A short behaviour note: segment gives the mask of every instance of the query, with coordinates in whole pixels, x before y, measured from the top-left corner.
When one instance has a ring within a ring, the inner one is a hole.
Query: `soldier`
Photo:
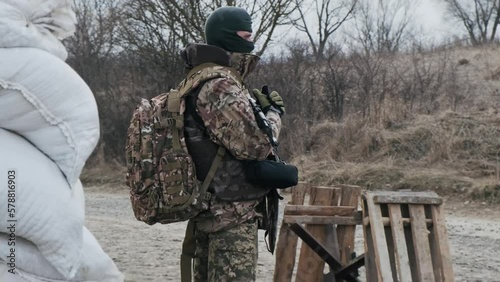
[[[245,178],[243,168],[247,160],[264,160],[270,155],[272,148],[269,138],[259,127],[249,101],[250,92],[241,84],[230,78],[216,78],[208,81],[187,97],[185,119],[185,133],[187,146],[195,164],[198,179],[203,180],[207,175],[220,145],[226,149],[226,153],[221,162],[208,189],[212,194],[209,209],[190,222],[194,229],[196,244],[194,262],[194,281],[255,281],[257,259],[258,225],[263,215],[255,209],[270,190],[266,187],[262,187],[250,184]],[[254,68],[259,58],[249,53],[254,49],[251,17],[244,9],[233,7],[223,7],[214,11],[206,21],[205,30],[207,44],[188,44],[181,54],[189,70],[198,67],[224,66],[234,70],[244,79]],[[281,115],[286,111],[279,93],[273,92],[268,96],[255,88],[252,93],[268,119],[275,137],[279,135],[281,124]]]

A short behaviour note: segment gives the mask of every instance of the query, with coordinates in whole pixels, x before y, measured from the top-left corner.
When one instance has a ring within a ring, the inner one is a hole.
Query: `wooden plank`
[[[335,259],[335,256],[331,253],[329,251],[324,245],[320,243],[305,229],[301,225],[297,224],[292,224],[290,227],[303,241],[311,249],[327,263],[334,272],[340,270],[341,270],[342,266],[339,261]],[[345,273],[344,278],[348,281],[358,282],[358,280],[353,276],[349,273]],[[323,275],[320,276],[323,277]]]
[[[362,225],[362,220],[354,217],[336,216],[296,216],[286,215],[283,219],[283,223],[291,224],[296,223],[301,224],[324,225],[328,224],[345,225]]]
[[[302,244],[300,253],[296,279],[297,282],[303,281],[307,282],[314,281],[322,281],[325,262],[312,250],[305,244]],[[311,189],[310,205],[331,206],[335,197],[335,193],[339,193],[339,189],[315,187]],[[311,223],[306,226],[307,231],[321,244],[325,244],[325,236],[326,238],[324,224],[334,224],[334,223],[326,221],[326,218],[335,218],[333,217],[324,217],[323,215],[322,220],[316,221],[311,220],[305,221]],[[284,218],[284,222],[293,222],[295,223],[304,222],[299,220],[290,220],[291,216],[285,216]],[[289,221],[285,221],[285,220],[288,217]],[[309,217],[310,219],[316,217]]]
[[[329,225],[325,225],[325,236],[326,234],[325,241],[325,245],[328,249],[334,256],[336,259],[340,261],[340,254],[337,233],[334,225],[328,224]]]
[[[412,232],[411,225],[406,226],[404,225],[405,240],[407,245],[408,258],[409,258],[411,274],[412,276],[412,281],[419,281],[419,277],[417,269],[417,263],[414,246],[412,235]],[[402,217],[404,218],[408,218],[410,217],[409,206],[408,204],[403,204],[401,205],[401,209]]]
[[[442,270],[442,263],[441,256],[439,252],[439,248],[435,239],[436,233],[435,235],[436,230],[432,225],[429,229],[430,232],[429,237],[430,248],[431,256],[433,260],[433,270],[435,278],[435,281],[439,281],[438,282],[442,281],[441,268]],[[425,211],[426,220],[431,220],[432,222],[432,209],[433,205],[427,205],[423,207]]]
[[[353,206],[345,206],[341,207],[337,206],[314,206],[292,205],[287,205],[284,211],[284,215],[293,215],[316,216],[353,216],[355,209]]]
[[[377,191],[375,192],[370,192],[370,194],[373,198],[374,203],[379,204],[387,203],[388,204],[422,204],[437,205],[441,205],[443,202],[442,198],[438,196],[435,192],[405,192],[383,191]]]
[[[368,194],[366,198],[366,203],[369,211],[370,225],[371,233],[373,241],[373,247],[375,254],[377,265],[378,280],[383,281],[392,281],[391,266],[389,258],[389,253],[387,247],[387,241],[385,236],[384,227],[382,223],[382,213],[380,209],[380,205],[375,204],[369,194]]]
[[[409,205],[409,210],[412,223],[411,230],[412,228],[412,235],[414,248],[416,257],[417,267],[417,272],[419,276],[419,281],[435,281],[432,262],[432,259],[430,251],[429,236],[429,232],[426,226],[425,219],[425,213],[423,205]]]
[[[378,282],[378,276],[376,266],[375,253],[371,229],[369,225],[363,225],[364,247],[366,257],[365,260],[366,278],[368,282]],[[363,220],[365,219],[369,219],[369,211],[367,205],[365,196],[363,196],[362,203]]]
[[[376,265],[377,267],[378,277],[380,281],[392,281],[392,275],[387,243],[383,224],[382,223],[382,215],[380,205],[374,203],[372,199],[368,193],[366,200],[367,206],[369,211],[370,225],[372,236],[375,256],[377,264]]]
[[[298,238],[293,231],[288,228],[288,224],[281,223],[276,251],[274,278],[273,281],[288,282],[292,280],[293,273],[297,248]],[[307,185],[303,184],[299,184],[297,187],[293,188],[292,195],[291,204],[298,205],[302,205],[304,202],[304,196]]]
[[[339,245],[340,255],[340,259],[343,264],[348,264],[351,259],[351,255],[354,251],[355,235],[356,225],[337,225],[337,234]],[[361,193],[361,187],[356,186],[340,185],[341,193],[340,206],[353,206],[357,211],[358,207]]]
[[[336,225],[330,224],[325,225],[326,247],[334,254],[336,259],[340,261],[340,257],[339,242],[337,236]],[[341,190],[339,187],[335,187],[339,193],[335,193],[332,203],[332,207],[338,208],[340,202]],[[330,265],[330,271],[328,274],[324,275],[323,280],[328,279],[334,279],[325,281],[335,281],[335,278],[333,274],[333,269]],[[351,214],[347,214],[347,216],[352,216],[354,212],[354,206]],[[338,215],[342,215],[340,214],[333,214],[333,216]]]
[[[304,183],[299,183],[299,185],[292,190],[292,194],[291,203],[289,204],[296,205],[303,205],[306,192],[309,188],[307,188],[311,185]]]
[[[452,260],[449,248],[448,237],[445,220],[442,211],[441,206],[432,206],[432,218],[434,222],[433,229],[433,238],[437,247],[435,257],[439,258],[440,264],[440,272],[439,272],[441,280],[439,281],[449,282],[454,281],[454,274],[452,264]]]
[[[390,226],[391,224],[391,219],[388,217],[382,217],[382,222],[384,226]],[[409,218],[401,218],[401,219],[403,226],[410,226],[411,224],[411,219]],[[433,223],[433,220],[431,219],[425,219],[425,220],[427,227],[432,227]],[[369,223],[369,218],[364,218],[363,221],[363,225],[369,226],[370,222]]]
[[[384,226],[384,230],[386,238],[388,249],[389,259],[391,267],[392,279],[392,281],[398,281],[398,275],[396,262],[394,242],[390,225],[386,225],[388,226]],[[381,209],[382,218],[387,217],[388,219],[389,215],[388,204],[382,204],[380,205],[379,205]]]
[[[391,222],[390,226],[392,231],[393,239],[395,250],[395,255],[396,259],[399,278],[397,281],[402,282],[411,282],[412,280],[409,259],[407,249],[406,240],[405,240],[403,223],[401,213],[401,209],[400,205],[396,204],[389,204],[388,207],[389,211],[389,215]]]
[[[374,246],[371,229],[369,225],[362,225],[363,236],[364,240],[363,240],[365,256],[365,260],[366,282],[378,282],[378,275],[376,266],[376,262]],[[366,198],[367,196],[367,192],[363,192],[361,196],[362,221],[369,220],[369,212]]]

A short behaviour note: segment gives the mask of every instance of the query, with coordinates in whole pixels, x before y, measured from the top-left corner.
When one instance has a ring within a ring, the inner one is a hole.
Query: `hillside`
[[[500,106],[500,46],[480,47],[458,47],[419,54],[419,59],[408,55],[401,55],[387,63],[394,64],[397,73],[398,65],[405,66],[418,60],[437,61],[446,59],[447,69],[453,70],[439,79],[429,80],[428,86],[439,83],[439,91],[432,105],[432,114],[424,114],[420,111],[409,111],[401,101],[385,102],[379,105],[378,116],[362,118],[355,113],[347,114],[341,123],[326,119],[288,137],[283,143],[291,149],[300,147],[300,155],[293,155],[289,161],[299,167],[301,180],[323,185],[330,185],[340,183],[360,185],[368,189],[399,189],[434,190],[440,194],[450,194],[492,203],[500,202],[500,115],[498,111]],[[96,166],[95,162],[85,169],[82,179],[86,184],[116,183],[116,190],[124,189],[124,167],[117,163],[101,162]],[[438,68],[440,64],[429,64],[430,68]]]
[[[497,45],[478,48],[455,48],[447,55],[451,64],[455,64],[457,84],[469,89],[456,89],[460,94],[461,105],[453,110],[443,109],[432,115],[415,114],[400,120],[396,107],[389,109],[385,116],[376,123],[357,118],[347,118],[341,123],[326,121],[312,127],[306,141],[307,153],[294,158],[292,162],[300,166],[301,180],[326,185],[341,183],[360,185],[368,189],[397,189],[434,190],[440,194],[453,194],[493,203],[500,203],[500,49]],[[440,57],[440,51],[427,54],[430,57]],[[408,60],[402,56],[401,61]]]

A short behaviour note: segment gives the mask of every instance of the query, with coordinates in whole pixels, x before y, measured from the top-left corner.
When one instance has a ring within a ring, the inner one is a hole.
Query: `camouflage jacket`
[[[236,165],[234,170],[230,167],[232,163],[247,160],[265,160],[271,152],[272,147],[267,136],[259,127],[249,101],[250,94],[246,88],[240,86],[229,78],[218,78],[206,82],[196,93],[195,101],[197,114],[203,123],[204,130],[214,146],[223,146],[227,149],[228,159],[226,163],[225,173],[230,174],[243,178],[241,167]],[[262,195],[258,198],[250,200],[235,200],[221,199],[216,192],[210,201],[210,207],[208,211],[199,215],[196,219],[197,228],[205,232],[214,232],[229,228],[261,215],[254,209],[262,199]],[[267,116],[272,128],[274,136],[278,137],[281,127],[281,118],[276,112],[268,111]],[[215,175],[213,182],[218,186],[225,178]],[[233,54],[232,59],[237,58],[241,54]],[[237,187],[245,191],[246,187]],[[187,117],[186,127],[190,122]],[[196,153],[193,157],[196,163]],[[190,138],[188,132],[186,139]],[[242,181],[240,185],[246,185]]]

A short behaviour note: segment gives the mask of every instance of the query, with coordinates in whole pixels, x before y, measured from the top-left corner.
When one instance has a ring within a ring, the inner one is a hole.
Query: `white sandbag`
[[[3,282],[31,282],[27,280],[18,275],[12,275],[9,271],[9,269],[5,262],[0,260],[0,281]]]
[[[19,277],[23,277],[27,281],[84,281],[121,282],[124,278],[112,260],[102,249],[95,238],[86,227],[83,227],[82,261],[78,270],[74,278],[68,280],[61,276],[42,255],[32,243],[22,238],[18,239],[16,245],[16,271],[19,272]],[[0,247],[0,259],[6,258],[9,254],[6,245],[2,244]],[[0,242],[3,242],[9,238],[6,234],[0,233]],[[8,269],[11,269],[12,265],[7,265]]]
[[[69,189],[67,181],[55,163],[26,140],[18,135],[8,131],[0,129],[0,179],[0,209],[0,232],[9,234],[14,233],[16,237],[22,237],[34,243],[38,248],[43,256],[66,278],[74,277],[80,264],[82,243],[82,229],[84,224],[83,191],[80,181],[73,189]],[[8,212],[8,200],[15,207],[15,213]],[[8,177],[15,182],[14,186],[8,187]],[[7,222],[14,218],[17,222]],[[16,199],[13,203],[10,199]],[[15,225],[13,229],[11,224]]]
[[[60,40],[61,40],[73,34],[75,30],[76,17],[72,9],[72,0],[0,0],[0,48],[23,47],[32,47],[48,51],[63,60],[67,58],[67,52]]]
[[[99,120],[96,102],[92,92],[76,72],[65,63],[52,55],[42,50],[31,48],[0,48],[0,127],[17,133],[27,139],[56,163],[67,178],[71,186],[76,182],[87,159],[97,144],[99,136]]]

